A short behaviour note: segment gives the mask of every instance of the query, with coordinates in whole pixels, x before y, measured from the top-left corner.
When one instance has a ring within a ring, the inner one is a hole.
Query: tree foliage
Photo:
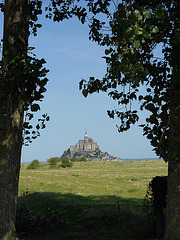
[[[38,169],[40,164],[38,160],[33,160],[29,165],[27,168],[28,169]]]
[[[63,168],[72,167],[73,164],[72,163],[68,157],[66,157],[61,160],[61,165]]]
[[[80,158],[79,161],[82,162],[87,162],[86,156],[85,158],[84,156]]]
[[[81,2],[76,0],[67,1],[51,1],[50,5],[45,9],[47,13],[46,17],[58,22],[76,16],[83,23],[88,22],[90,30],[89,33],[89,38],[102,46],[106,47],[104,58],[107,64],[107,72],[103,79],[98,79],[90,76],[89,81],[83,80],[80,83],[80,88],[85,98],[90,93],[102,91],[107,92],[108,96],[116,101],[119,107],[112,110],[106,111],[111,119],[117,117],[120,121],[118,128],[119,132],[126,131],[139,120],[138,110],[148,110],[150,114],[145,123],[141,125],[144,133],[150,141],[157,154],[167,160],[168,150],[169,120],[170,98],[170,85],[171,87],[173,69],[176,68],[173,56],[174,46],[178,46],[179,41],[179,22],[178,18],[179,8],[178,0],[168,1],[157,0],[155,1],[130,0],[114,1],[107,0],[101,1],[85,1],[82,7]],[[153,52],[157,46],[162,48],[162,58],[157,57]],[[139,102],[139,109],[133,109],[133,101]],[[143,94],[140,93],[143,85],[144,90]]]
[[[71,162],[87,162],[87,160],[85,156],[84,156],[80,158],[73,157],[71,160]]]
[[[39,120],[38,118],[38,123],[35,127],[30,123],[34,117],[34,113],[40,111],[40,106],[39,102],[43,101],[44,94],[47,90],[45,86],[47,85],[48,80],[46,76],[49,71],[43,66],[47,63],[44,58],[38,59],[33,52],[34,48],[27,46],[27,49],[19,49],[19,54],[15,56],[10,53],[11,49],[9,49],[9,52],[6,51],[3,52],[3,60],[0,61],[0,99],[2,103],[5,97],[12,94],[22,101],[24,106],[24,112],[23,135],[23,143],[28,146],[31,141],[39,136],[40,136],[40,129],[45,129],[45,123],[50,119],[47,114],[43,114]],[[41,24],[37,23],[38,19],[38,15],[42,13],[41,6],[42,8],[42,1],[31,1],[29,7],[30,8],[29,15],[29,33],[32,34],[37,35],[37,29],[41,27]],[[3,109],[3,114],[6,115],[7,110],[6,106],[1,106]],[[4,6],[2,3],[0,6],[2,12],[4,12]],[[0,126],[2,130],[5,126]]]
[[[80,83],[80,87],[85,98],[90,93],[102,91],[107,92],[109,97],[115,100],[119,106],[118,109],[108,110],[108,114],[110,118],[116,118],[120,119],[120,125],[117,127],[119,132],[128,130],[132,124],[134,124],[139,121],[138,109],[133,109],[133,101],[138,101],[140,110],[146,109],[150,112],[150,116],[146,118],[146,123],[142,124],[144,135],[146,135],[157,154],[167,160],[168,152],[169,126],[170,98],[170,87],[172,83],[173,73],[177,67],[174,60],[174,47],[178,45],[180,41],[179,34],[179,22],[178,18],[179,6],[177,1],[145,1],[135,0],[133,1],[123,1],[119,3],[109,22],[109,27],[110,33],[106,33],[102,34],[102,26],[97,30],[100,37],[98,40],[91,34],[92,40],[96,41],[101,45],[106,47],[104,59],[105,58],[107,65],[107,72],[102,80],[90,77],[88,82],[83,79]],[[162,48],[162,58],[155,56],[154,51],[157,46]],[[143,86],[145,90],[143,94],[139,93]]]
[[[59,158],[57,157],[53,157],[47,160],[48,164],[49,162],[50,167],[54,168],[55,166],[56,168],[59,161]]]
[[[112,118],[116,117],[120,119],[119,132],[128,130],[130,126],[139,120],[138,109],[133,109],[132,101],[138,101],[140,110],[148,110],[150,115],[142,126],[144,133],[148,138],[158,155],[169,161],[168,190],[167,201],[166,239],[179,239],[179,179],[180,167],[179,163],[180,149],[180,132],[179,128],[180,114],[180,94],[179,73],[180,53],[179,14],[180,10],[179,1],[159,0],[124,0],[120,1],[102,0],[87,0],[83,2],[76,0],[50,0],[45,7],[46,17],[58,22],[75,16],[83,23],[88,20],[90,29],[89,38],[106,48],[104,57],[107,64],[107,72],[103,79],[90,78],[88,82],[83,79],[80,83],[80,87],[85,98],[90,93],[104,91],[119,104],[119,108],[108,111],[108,115]],[[0,212],[4,218],[0,218],[0,236],[4,239],[14,239],[14,228],[17,190],[22,139],[22,130],[23,116],[25,116],[23,127],[24,131],[24,143],[28,144],[34,138],[40,135],[39,130],[45,127],[45,122],[50,119],[45,113],[34,128],[30,122],[36,112],[40,110],[39,101],[42,101],[46,88],[47,79],[46,77],[47,71],[44,67],[45,59],[38,59],[33,55],[28,53],[28,37],[30,33],[37,35],[37,29],[42,26],[38,21],[38,15],[42,13],[42,1],[37,0],[31,1],[12,1],[8,0],[0,4],[6,20],[3,39],[3,58],[0,64],[0,112],[1,116],[0,120],[1,168],[0,177],[2,181],[0,199],[2,203]],[[159,45],[162,49],[163,59],[154,56],[154,49]],[[146,92],[141,94],[140,89],[144,86]]]
[[[145,200],[146,204],[149,203],[151,204],[153,212],[155,224],[156,226],[156,235],[158,238],[162,238],[163,237],[165,218],[165,213],[167,201],[167,176],[155,176],[151,181],[148,186],[147,193],[145,197]]]

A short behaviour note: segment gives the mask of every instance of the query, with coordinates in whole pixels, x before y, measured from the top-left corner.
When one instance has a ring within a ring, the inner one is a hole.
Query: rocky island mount
[[[86,161],[122,161],[122,159],[117,157],[111,156],[109,153],[101,151],[98,145],[92,138],[88,137],[87,132],[88,131],[85,131],[84,140],[79,140],[77,144],[76,145],[72,145],[66,150],[64,152],[60,158],[68,157],[70,159],[75,158],[79,158],[84,157],[88,160]]]

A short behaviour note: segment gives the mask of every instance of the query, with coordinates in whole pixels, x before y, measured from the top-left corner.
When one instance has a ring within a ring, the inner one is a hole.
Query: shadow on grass
[[[154,237],[152,218],[149,209],[143,205],[143,200],[132,198],[126,199],[115,196],[86,196],[88,197],[72,194],[65,194],[46,192],[41,193],[37,192],[19,198],[19,202],[22,202],[26,204],[30,210],[31,218],[39,216],[44,212],[50,211],[57,211],[58,215],[62,221],[57,224],[46,227],[48,229],[43,229],[44,233],[33,235],[29,232],[29,236],[20,239],[41,240],[47,240],[80,239],[106,240],[127,239],[149,239]]]

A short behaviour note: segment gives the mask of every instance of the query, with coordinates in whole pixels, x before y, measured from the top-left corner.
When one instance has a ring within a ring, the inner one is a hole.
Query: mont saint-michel
[[[112,156],[106,152],[102,152],[99,147],[99,146],[92,138],[88,137],[87,132],[86,130],[84,137],[84,140],[79,140],[77,144],[76,145],[72,145],[65,151],[61,157],[62,158],[66,156],[70,159],[74,158],[74,157],[78,158],[83,157],[83,156],[87,158],[88,161],[122,161],[121,159],[116,157]]]

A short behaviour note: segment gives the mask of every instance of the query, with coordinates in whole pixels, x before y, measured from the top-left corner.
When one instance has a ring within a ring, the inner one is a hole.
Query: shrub
[[[75,152],[74,157],[79,157],[83,155],[79,152]]]
[[[53,167],[57,167],[57,163],[59,162],[59,158],[57,157],[53,157],[47,160],[48,164],[49,162],[50,167],[55,168]]]
[[[80,158],[79,161],[82,162],[87,162],[86,156],[85,158],[84,156]]]
[[[30,215],[30,210],[27,205],[27,204],[22,202],[17,206],[16,229],[17,233],[22,235],[25,236],[29,234],[30,233],[39,233],[37,232],[43,233],[47,230],[52,226],[59,226],[61,223],[61,225],[65,223],[65,220],[61,218],[60,214],[59,216],[59,211],[50,210],[49,208],[43,212],[40,216],[32,217]]]
[[[154,213],[156,213],[156,211],[165,209],[166,208],[166,204],[167,186],[167,176],[157,176],[152,179],[152,180],[149,184],[146,196],[146,199],[150,199],[153,209]]]
[[[29,229],[30,214],[30,210],[26,203],[21,201],[20,204],[18,201],[16,212],[16,228],[17,232],[27,232]],[[29,192],[28,187],[27,189],[23,189],[20,194],[21,198],[27,196]]]
[[[65,168],[68,167],[72,167],[72,162],[68,159],[70,158],[66,157],[62,159],[62,163],[61,166]]]
[[[145,199],[148,201],[150,200],[151,205],[152,205],[154,217],[155,217],[155,226],[156,236],[160,239],[163,235],[165,220],[166,201],[167,193],[167,176],[155,176],[149,184],[147,192]]]
[[[74,157],[71,159],[71,162],[78,162],[80,160],[78,158]]]
[[[73,157],[71,160],[71,162],[87,162],[86,156],[85,158],[84,156],[80,158]]]
[[[28,165],[27,169],[38,169],[39,167],[39,161],[37,160],[33,160],[29,166]]]
[[[20,202],[22,203],[18,204],[17,208],[16,221],[16,228],[17,232],[27,232],[29,230],[30,214],[30,209],[28,208],[26,203]]]

